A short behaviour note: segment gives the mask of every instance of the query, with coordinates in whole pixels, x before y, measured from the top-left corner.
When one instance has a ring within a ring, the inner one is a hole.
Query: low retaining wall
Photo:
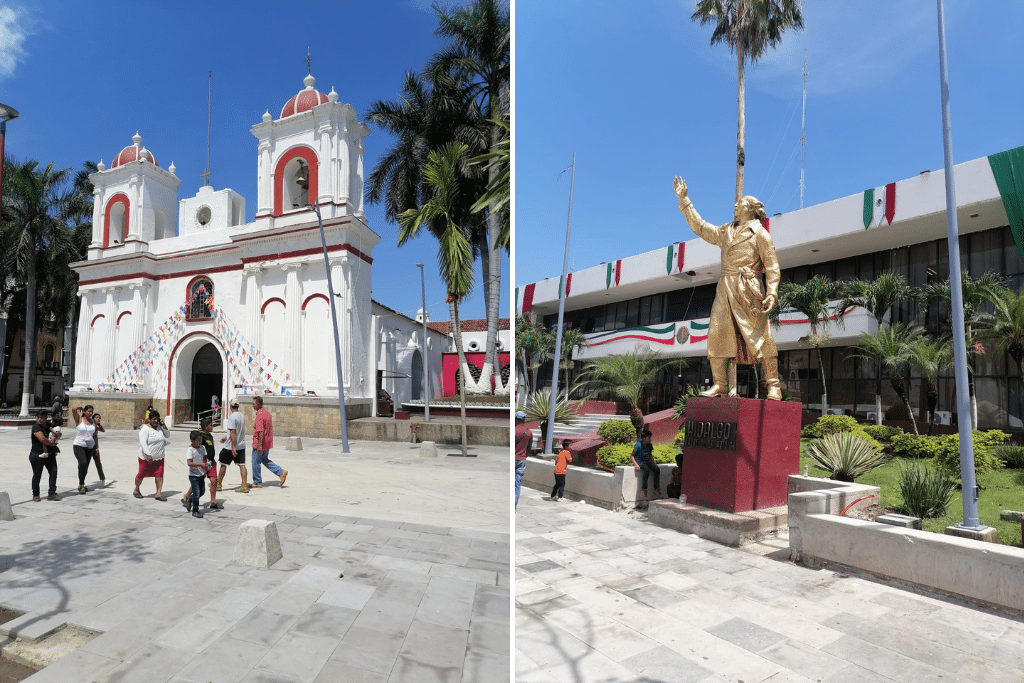
[[[414,423],[408,420],[376,419],[350,420],[348,424],[348,437],[354,440],[412,442],[411,425],[417,424],[417,441],[433,441],[437,444],[461,444],[461,425],[457,423],[437,422],[420,422]],[[470,445],[510,447],[511,442],[510,435],[511,431],[507,424],[498,423],[493,425],[467,424],[467,440]],[[338,409],[335,403],[334,410],[334,422],[338,422]],[[274,424],[275,436],[278,432],[276,420]],[[327,434],[316,434],[316,436],[331,436]],[[312,433],[302,434],[312,436]]]
[[[1024,612],[1024,549],[839,516],[839,511],[859,497],[878,488],[817,479],[818,488],[807,490],[813,478],[791,476],[788,509],[791,559],[811,567],[821,563],[842,565],[992,605]]]
[[[633,506],[640,497],[640,486],[642,475],[631,466],[617,466],[614,473],[569,465],[567,472],[565,490],[565,497],[574,500],[582,500],[606,509],[615,510]],[[522,484],[537,490],[549,492],[554,484],[554,461],[529,457],[523,478]],[[662,493],[670,480],[671,470],[674,464],[659,464]],[[649,487],[653,489],[653,481],[649,481]]]
[[[735,547],[755,542],[786,526],[787,518],[787,508],[783,506],[737,513],[732,513],[680,502],[674,499],[658,500],[651,504],[648,511],[648,519],[651,523],[683,533],[688,533],[726,545]]]

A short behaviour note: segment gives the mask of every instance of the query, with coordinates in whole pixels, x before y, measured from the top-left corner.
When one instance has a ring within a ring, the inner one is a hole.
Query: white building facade
[[[380,238],[368,227],[363,209],[363,140],[370,132],[351,105],[339,102],[335,90],[326,95],[316,90],[314,77],[306,76],[303,89],[286,103],[276,120],[268,111],[251,130],[257,141],[257,206],[254,222],[245,223],[245,198],[231,189],[200,188],[195,196],[178,200],[175,167],[162,168],[139,136],[90,178],[95,186],[93,236],[87,260],[72,265],[78,274],[82,302],[71,400],[105,404],[104,416],[128,427],[150,403],[177,424],[209,408],[212,396],[272,395],[277,406],[337,406],[338,386],[328,283],[317,216],[308,203],[318,203],[324,228],[338,320],[344,390],[349,418],[373,414],[380,351],[371,298],[373,250]]]

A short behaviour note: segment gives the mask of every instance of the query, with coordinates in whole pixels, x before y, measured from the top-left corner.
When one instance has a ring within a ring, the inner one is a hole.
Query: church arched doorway
[[[219,404],[223,405],[224,398],[221,394],[223,390],[223,363],[220,353],[214,344],[206,343],[195,354],[192,364],[190,397],[192,409],[192,420],[198,419],[200,415],[211,410],[215,395]]]
[[[411,400],[423,400],[423,364],[420,351],[416,350],[412,355],[411,368]]]

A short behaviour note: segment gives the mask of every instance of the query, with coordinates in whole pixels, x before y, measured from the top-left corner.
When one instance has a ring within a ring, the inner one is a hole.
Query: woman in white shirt
[[[167,500],[162,495],[162,487],[164,475],[164,456],[169,433],[163,424],[157,411],[153,409],[150,413],[148,423],[142,426],[139,432],[140,451],[139,456],[139,469],[135,481],[134,497],[143,498],[139,488],[144,478],[155,477],[156,491],[155,499],[161,501]]]
[[[73,451],[78,462],[79,494],[86,494],[88,490],[85,485],[85,480],[91,460],[95,459],[97,471],[101,480],[101,487],[105,486],[105,478],[99,456],[96,438],[96,425],[94,419],[94,410],[92,405],[87,405],[82,408],[73,408],[72,414],[77,426],[75,438],[73,444]]]

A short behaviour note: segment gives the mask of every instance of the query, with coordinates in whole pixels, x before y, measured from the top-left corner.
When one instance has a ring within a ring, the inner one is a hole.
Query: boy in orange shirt
[[[568,463],[572,461],[572,457],[568,449],[571,442],[569,439],[564,439],[562,443],[563,448],[557,458],[554,471],[555,483],[551,493],[550,500],[561,500],[564,494],[565,478]]]

